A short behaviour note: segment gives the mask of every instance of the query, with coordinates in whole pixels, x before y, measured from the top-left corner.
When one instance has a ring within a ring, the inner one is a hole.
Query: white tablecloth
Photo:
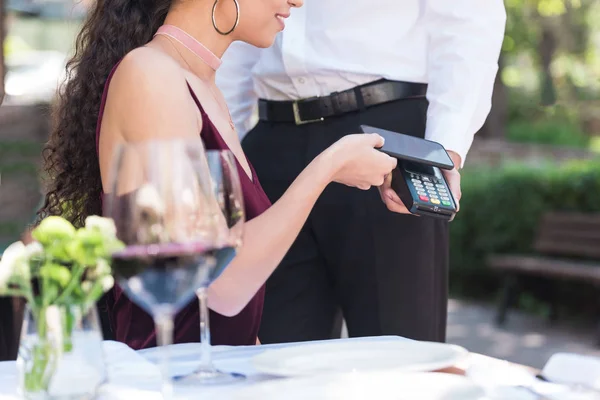
[[[160,359],[159,349],[154,348],[135,352],[123,344],[115,342],[104,342],[105,353],[108,375],[108,383],[101,388],[100,400],[127,400],[141,398],[149,400],[162,399],[160,373],[155,363]],[[226,399],[231,391],[269,379],[278,379],[271,376],[259,374],[252,366],[250,358],[269,349],[293,346],[299,343],[286,344],[232,347],[226,346],[213,346],[213,357],[215,365],[219,370],[241,373],[247,376],[244,381],[230,385],[195,388],[176,388],[176,399],[198,399],[200,394],[202,399]],[[170,375],[175,376],[191,372],[198,366],[200,355],[200,343],[189,343],[170,346]],[[0,362],[0,400],[17,400],[17,371],[15,362]],[[342,341],[381,340],[407,340],[394,335],[374,338],[338,339]]]

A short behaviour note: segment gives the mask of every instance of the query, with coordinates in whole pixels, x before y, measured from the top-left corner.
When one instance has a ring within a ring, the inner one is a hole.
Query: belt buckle
[[[292,104],[293,111],[295,124],[297,125],[301,125],[323,121],[325,119],[322,117],[317,119],[307,120],[302,120],[299,110],[299,101],[295,100]]]

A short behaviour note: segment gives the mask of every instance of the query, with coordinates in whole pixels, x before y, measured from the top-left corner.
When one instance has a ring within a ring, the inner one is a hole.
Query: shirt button
[[[305,83],[305,79],[303,78],[299,78],[298,81],[300,84],[304,84]]]

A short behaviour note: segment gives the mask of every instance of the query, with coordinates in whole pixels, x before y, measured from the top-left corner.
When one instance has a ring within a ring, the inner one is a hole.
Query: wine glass
[[[208,189],[214,201],[210,203],[213,207],[212,222],[216,232],[213,243],[214,249],[212,253],[216,260],[216,266],[211,274],[211,282],[218,278],[235,256],[237,250],[242,243],[243,226],[245,219],[243,196],[235,157],[230,150],[213,150],[206,152],[205,158],[208,165],[211,185]],[[176,378],[177,382],[196,384],[223,384],[245,378],[242,374],[224,372],[217,370],[212,362],[209,320],[209,312],[207,304],[207,291],[209,284],[200,286],[196,292],[199,300],[200,312],[200,325],[201,355],[200,366],[190,375],[186,375]],[[205,171],[204,167],[198,170]]]
[[[212,201],[206,196],[207,172],[200,169],[193,155],[202,154],[204,150],[200,141],[176,140],[154,140],[120,146],[116,151],[112,173],[109,177],[104,204],[104,215],[113,219],[116,225],[118,238],[125,243],[126,247],[112,255],[113,268],[117,282],[131,300],[153,316],[156,328],[157,344],[161,347],[164,390],[166,397],[170,397],[172,389],[168,375],[168,363],[165,346],[172,344],[173,336],[174,315],[194,298],[196,290],[210,281],[216,262],[211,251],[216,233]]]

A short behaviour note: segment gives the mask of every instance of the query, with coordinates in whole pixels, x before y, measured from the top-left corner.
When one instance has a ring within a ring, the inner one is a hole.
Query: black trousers
[[[263,318],[259,336],[262,343],[270,343],[327,339],[331,337],[338,310],[342,310],[350,336],[398,335],[419,340],[445,341],[447,311],[448,259],[448,223],[430,218],[396,214],[388,211],[375,188],[365,191],[331,183],[320,197],[302,231],[284,259],[268,281]],[[344,135],[359,132],[359,124],[365,124],[423,137],[425,129],[427,104],[426,99],[408,99],[386,104],[316,123],[297,126],[292,123],[261,122],[244,138],[243,146],[247,156],[254,166],[262,186],[272,201],[276,201],[311,160]]]

